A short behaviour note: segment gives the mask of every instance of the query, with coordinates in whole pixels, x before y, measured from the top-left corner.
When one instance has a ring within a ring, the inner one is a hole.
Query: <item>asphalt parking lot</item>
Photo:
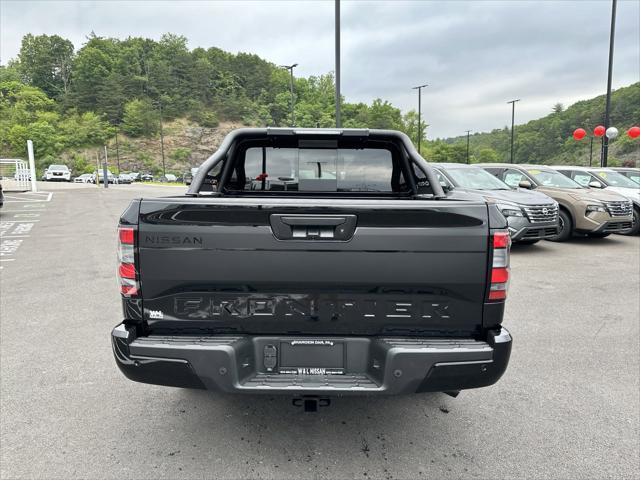
[[[137,384],[122,377],[112,358],[109,333],[121,318],[116,272],[116,223],[130,198],[182,193],[182,188],[118,185],[105,190],[94,186],[42,184],[42,188],[54,193],[34,200],[28,195],[11,195],[0,212],[2,249],[0,277],[0,478],[429,478],[637,478],[640,467],[640,238],[613,236],[601,240],[579,239],[563,244],[545,243],[513,249],[511,286],[505,324],[515,337],[510,366],[501,381],[493,387],[464,392],[455,400],[443,394],[425,394],[401,397],[335,399],[332,406],[315,414],[303,414],[285,398],[231,396]]]

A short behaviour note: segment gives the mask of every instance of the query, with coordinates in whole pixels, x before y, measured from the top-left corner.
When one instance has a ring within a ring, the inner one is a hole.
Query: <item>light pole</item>
[[[115,138],[116,148],[116,152],[117,164],[118,172],[120,175],[120,161],[119,152],[118,133],[119,127],[120,126],[116,125]]]
[[[162,114],[162,104],[160,100],[158,100],[157,103],[159,110],[160,137],[161,141],[161,148],[162,164],[163,176],[166,176],[165,160],[164,143],[163,129]]]
[[[108,187],[108,160],[107,147],[108,146],[104,145],[104,161],[102,166],[103,174],[103,178],[104,188],[107,189]],[[115,179],[114,182],[115,184]]]
[[[341,104],[340,81],[340,0],[335,0],[335,105],[336,127],[341,128]]]
[[[510,161],[513,165],[514,161],[514,130],[515,108],[515,103],[521,100],[520,99],[516,99],[506,102],[512,104],[512,114],[511,135],[511,145],[510,150],[511,152],[510,157]]]
[[[289,66],[285,65],[281,65],[282,68],[289,70],[290,74],[290,83],[291,105],[291,127],[295,126],[295,122],[294,99],[294,94],[293,85],[294,79],[293,74],[293,70],[298,64],[296,63]]]
[[[609,60],[608,58],[608,73],[607,88],[606,101],[604,125],[605,129],[610,128],[610,112],[611,94],[612,78],[613,58],[614,48],[615,26],[617,0],[612,0],[611,24],[610,29]],[[601,157],[601,167],[607,167],[608,151],[608,138],[605,134],[603,138]]]
[[[470,162],[469,150],[470,134],[470,130],[467,130],[466,133],[467,133],[466,156],[467,160],[467,164],[471,163]]]
[[[421,122],[421,92],[422,88],[427,87],[428,83],[411,88],[418,91],[418,119],[417,134],[418,138],[417,141],[418,153],[420,153],[421,139],[422,135]]]

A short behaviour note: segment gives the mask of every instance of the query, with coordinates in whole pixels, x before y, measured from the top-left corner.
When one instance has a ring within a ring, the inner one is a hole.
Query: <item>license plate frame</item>
[[[297,339],[291,340],[281,341],[279,351],[279,373],[284,374],[307,375],[342,375],[345,373],[346,357],[346,344],[340,341],[321,339]]]

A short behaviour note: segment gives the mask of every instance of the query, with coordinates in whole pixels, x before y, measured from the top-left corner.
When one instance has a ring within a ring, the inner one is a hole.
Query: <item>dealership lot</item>
[[[122,319],[115,271],[117,218],[132,197],[182,194],[184,188],[119,185],[105,189],[90,185],[46,184],[50,202],[26,201],[34,195],[13,193],[0,212],[3,241],[22,239],[16,248],[7,248],[0,274],[0,478],[186,478],[207,477],[230,478],[438,478],[449,476],[470,478],[507,477],[565,478],[636,477],[640,466],[640,346],[640,238],[617,236],[513,247],[512,282],[504,323],[514,336],[512,359],[504,378],[493,387],[461,393],[457,400],[438,393],[402,397],[335,399],[332,406],[314,415],[293,408],[287,398],[231,396],[137,384],[123,378],[112,359],[109,332]],[[37,212],[37,217],[14,217]]]

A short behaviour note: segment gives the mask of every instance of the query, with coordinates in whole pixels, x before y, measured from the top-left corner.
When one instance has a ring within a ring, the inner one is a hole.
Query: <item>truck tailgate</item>
[[[138,230],[139,264],[144,316],[152,330],[167,332],[179,327],[180,331],[267,334],[414,335],[467,335],[480,330],[487,277],[489,231],[486,205],[482,203],[423,200],[406,200],[278,198],[187,198],[141,200]]]

